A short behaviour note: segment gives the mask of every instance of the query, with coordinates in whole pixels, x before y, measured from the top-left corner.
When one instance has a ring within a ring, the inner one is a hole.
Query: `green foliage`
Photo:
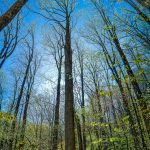
[[[103,139],[102,138],[98,138],[100,139],[92,142],[94,145],[99,143],[103,142]]]
[[[112,29],[112,26],[109,26],[105,25],[104,28],[104,30],[108,30]]]
[[[108,140],[110,140],[110,142],[117,142],[121,140],[122,139],[120,139],[117,137],[112,137]]]
[[[96,122],[90,122],[86,124],[89,126],[94,127],[98,126],[96,127],[108,127],[109,126],[108,123],[104,123]]]
[[[12,115],[4,112],[0,112],[0,121],[5,121],[9,123],[11,123],[11,122],[16,120],[16,118]]]
[[[109,98],[110,94],[108,91],[101,90],[100,89],[99,94],[103,96],[108,96]]]

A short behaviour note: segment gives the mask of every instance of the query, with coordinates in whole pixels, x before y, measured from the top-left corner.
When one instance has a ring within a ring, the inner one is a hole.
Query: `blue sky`
[[[30,7],[34,10],[38,11],[37,2],[36,4],[35,0],[30,0],[26,3],[28,4],[22,9],[22,13],[21,14],[24,18],[24,25],[22,29],[22,30],[26,30],[26,28],[28,28],[30,24],[35,24],[36,26],[36,46],[40,51],[44,51],[42,48],[41,44],[42,40],[42,35],[41,33],[45,25],[49,25],[47,24],[47,20],[44,19],[38,15],[29,11],[28,7]],[[85,24],[90,17],[95,14],[93,7],[91,6],[87,0],[80,0],[79,2],[76,10],[78,14],[73,18],[77,20],[77,24],[76,29],[77,31],[79,28],[84,30],[85,28]],[[10,73],[11,72],[10,69],[15,58],[15,56],[20,54],[21,49],[20,45],[13,54],[6,62],[3,68],[3,71],[6,78],[4,79],[6,80],[5,85],[5,95],[4,99],[5,99],[7,103],[8,98],[9,100],[9,94],[10,96],[11,92],[12,87],[10,87],[11,78]],[[3,13],[17,0],[0,0],[0,9],[2,13]],[[108,5],[108,0],[105,0],[106,8]],[[119,5],[114,8],[116,8],[120,5],[119,3]],[[46,70],[46,67],[45,68]]]

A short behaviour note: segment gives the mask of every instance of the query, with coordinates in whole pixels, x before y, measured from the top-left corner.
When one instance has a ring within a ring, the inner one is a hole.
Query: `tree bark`
[[[58,144],[58,133],[59,129],[58,131],[59,125],[59,114],[60,100],[60,89],[61,75],[61,67],[62,63],[60,63],[60,65],[58,69],[58,75],[57,90],[57,95],[56,100],[55,113],[54,128],[53,140],[53,144],[52,148],[53,150],[57,150]]]
[[[8,11],[3,14],[0,18],[0,31],[9,24],[21,9],[26,3],[28,0],[17,0],[10,8]]]
[[[78,138],[79,150],[84,150],[83,147],[82,133],[81,130],[80,120],[78,116],[76,115],[75,119],[76,117],[75,121],[76,119],[77,132]]]
[[[83,57],[82,55],[81,62],[81,67],[80,65],[81,71],[81,83],[82,97],[81,107],[83,111],[82,118],[83,127],[82,131],[83,145],[83,150],[86,150],[86,143],[85,128],[85,108],[84,93],[84,80],[83,65]]]
[[[79,44],[77,41],[76,45],[78,54],[78,58],[80,69],[80,74],[81,88],[81,108],[83,113],[81,114],[82,120],[82,142],[83,150],[86,150],[86,143],[85,128],[85,107],[84,92],[84,70],[83,65],[84,61],[83,63],[84,59],[83,56],[84,52],[83,52],[81,48],[80,50]]]
[[[75,150],[75,140],[74,123],[74,105],[73,88],[73,84],[72,67],[72,57],[71,40],[70,24],[70,20],[68,12],[66,14],[66,27],[65,44],[65,150]]]
[[[30,74],[28,84],[26,95],[25,106],[24,105],[23,118],[22,124],[21,131],[22,129],[20,140],[22,144],[20,145],[20,149],[23,149],[25,143],[24,140],[26,127],[27,119],[27,115],[29,104],[32,91],[34,83],[35,76],[37,69],[36,62],[35,64],[35,68],[32,75],[32,71],[30,71]]]

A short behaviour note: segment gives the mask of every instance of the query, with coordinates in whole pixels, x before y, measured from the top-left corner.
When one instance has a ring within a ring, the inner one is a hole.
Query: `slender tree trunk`
[[[20,140],[22,144],[20,145],[20,149],[23,149],[25,142],[24,140],[26,127],[27,117],[27,113],[30,100],[31,92],[32,92],[32,88],[34,83],[34,79],[36,71],[37,70],[34,70],[34,74],[30,76],[30,77],[27,90],[26,97],[25,105],[23,114],[23,118],[21,130],[21,135]]]
[[[1,82],[0,85],[0,112],[2,110],[2,106],[3,98],[3,88]]]
[[[81,69],[81,83],[82,97],[81,107],[83,112],[82,115],[82,125],[83,123],[82,132],[83,146],[83,150],[86,150],[86,143],[85,128],[85,108],[84,93],[84,79],[83,64],[83,54],[81,57],[80,67]]]
[[[22,144],[20,145],[20,149],[23,149],[25,143],[24,142],[25,132],[26,126],[27,116],[27,112],[30,98],[30,96],[28,92],[26,99],[26,102],[23,115],[22,130],[21,128],[22,132],[21,130],[21,136],[20,140]]]
[[[76,115],[75,119],[76,117],[76,119],[77,132],[78,138],[79,150],[83,150],[83,145],[82,134],[81,129],[80,120],[78,116]]]
[[[61,130],[60,134],[61,140],[61,150],[63,150],[64,145],[63,147],[64,144],[63,143],[63,134]]]
[[[17,145],[18,143],[20,147],[21,144],[19,142],[20,133],[21,125],[21,120],[23,113],[23,105],[22,105],[19,112],[17,125],[15,129],[16,132],[15,133],[13,136],[14,136],[13,139],[13,143],[14,141],[12,150],[16,150],[17,149]],[[20,149],[19,148],[19,150],[20,150]]]
[[[61,62],[60,65],[58,69],[58,75],[57,90],[57,95],[56,100],[55,113],[54,128],[53,140],[53,144],[52,148],[53,150],[57,150],[58,144],[58,133],[59,129],[58,131],[59,125],[59,114],[60,100],[60,90],[61,76],[61,64],[62,66]]]
[[[9,24],[21,9],[26,3],[28,0],[17,0],[10,8],[9,10],[0,17],[0,31]]]
[[[90,130],[87,131],[89,131],[90,141],[90,150],[94,150],[94,147],[92,141],[93,143],[92,136]]]
[[[43,118],[42,109],[41,112],[41,119],[40,124],[39,137],[39,148],[37,149],[42,150],[42,136],[43,126],[42,128],[43,124]]]
[[[94,129],[93,133],[94,133],[96,138],[97,138],[98,141],[100,137],[99,130],[97,127],[94,127]],[[97,113],[95,109],[94,110],[94,105],[92,97],[91,99],[91,103],[90,101],[92,108],[93,115],[94,114],[96,114]],[[98,150],[101,150],[101,144],[99,143],[97,144]],[[97,119],[96,116],[95,119]],[[94,145],[93,148],[94,150]],[[97,150],[97,149],[96,148],[96,150]]]

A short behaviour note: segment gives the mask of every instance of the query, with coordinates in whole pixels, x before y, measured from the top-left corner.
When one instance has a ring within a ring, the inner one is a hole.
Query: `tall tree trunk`
[[[28,0],[17,0],[10,8],[8,11],[3,14],[0,18],[0,31],[9,24],[21,9],[26,3]]]
[[[56,100],[55,113],[54,128],[53,139],[53,143],[52,148],[53,150],[57,150],[58,144],[58,133],[59,129],[58,131],[59,125],[59,114],[60,100],[60,90],[61,76],[61,67],[62,63],[60,63],[60,65],[58,69],[58,75],[57,90],[57,95]]]
[[[93,132],[97,140],[98,141],[100,137],[99,130],[100,129],[96,127],[92,128],[95,130]],[[97,112],[94,107],[95,103],[94,105],[93,98],[90,98],[90,101],[92,109],[93,114],[97,114]],[[98,150],[101,150],[101,143],[98,143],[97,146]],[[91,142],[91,147],[92,145],[94,150],[94,147]],[[97,119],[94,115],[95,120],[97,120]],[[90,138],[91,138],[91,137],[90,136]],[[96,148],[96,150],[97,150],[97,149]]]
[[[75,150],[75,139],[74,122],[74,105],[73,88],[73,84],[72,67],[72,57],[71,40],[70,22],[70,20],[68,12],[66,12],[66,27],[65,44],[65,150]]]
[[[41,108],[41,116],[40,114],[41,118],[40,125],[39,133],[39,137],[38,142],[39,140],[39,145],[38,150],[42,150],[42,138],[43,124],[43,116],[42,112],[43,113]]]
[[[81,72],[81,81],[82,95],[82,100],[81,107],[83,111],[82,116],[82,125],[83,123],[82,131],[83,145],[83,150],[86,150],[86,141],[85,128],[85,108],[84,95],[84,84],[83,71],[83,67],[82,65]]]
[[[84,77],[83,62],[83,53],[80,54],[78,51],[79,59],[79,61],[81,73],[80,75],[81,81],[81,87],[82,97],[81,104],[81,108],[83,112],[81,118],[82,116],[82,138],[83,146],[83,150],[86,150],[86,143],[85,128],[85,107],[84,92]]]
[[[31,94],[34,82],[35,74],[36,74],[36,70],[35,68],[33,76],[32,74],[30,74],[27,90],[26,94],[26,98],[23,114],[23,118],[21,130],[21,135],[20,140],[22,144],[20,145],[20,149],[23,149],[25,143],[24,140],[26,127],[27,117],[27,113],[29,105],[30,99]]]
[[[76,119],[77,132],[78,138],[79,150],[83,150],[83,145],[82,134],[81,129],[80,120],[78,116],[76,114],[75,121]]]

